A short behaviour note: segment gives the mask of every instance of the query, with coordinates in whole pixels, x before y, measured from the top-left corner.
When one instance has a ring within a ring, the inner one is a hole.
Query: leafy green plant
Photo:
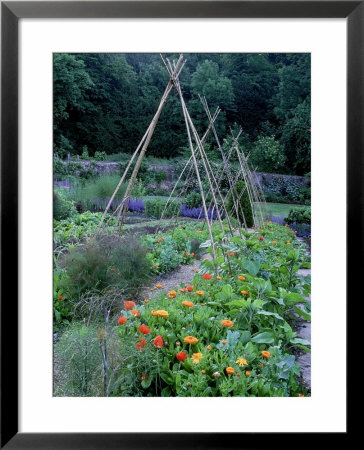
[[[97,161],[106,161],[106,159],[107,155],[105,151],[96,151],[94,155],[94,159]]]
[[[290,224],[296,222],[294,223],[303,224],[310,224],[311,222],[311,208],[309,207],[306,207],[302,208],[292,208],[289,212],[288,216],[285,219],[286,222]]]
[[[55,220],[62,220],[68,218],[78,213],[75,206],[73,202],[66,199],[61,189],[59,189],[53,193],[53,216]]]
[[[234,217],[239,219],[242,224],[244,224],[244,218],[246,223],[247,227],[251,227],[254,225],[253,212],[245,182],[244,181],[240,181],[235,184],[233,189],[235,201],[237,201],[238,205],[238,217],[237,217],[236,212],[234,205],[233,195],[229,195],[226,206],[228,212]]]

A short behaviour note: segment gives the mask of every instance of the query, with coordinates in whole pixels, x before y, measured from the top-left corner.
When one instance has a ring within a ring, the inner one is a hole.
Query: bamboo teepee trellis
[[[202,208],[209,233],[213,258],[216,258],[215,244],[212,231],[212,218],[215,210],[223,236],[225,236],[225,228],[222,221],[222,216],[226,216],[230,235],[234,232],[229,216],[231,211],[227,211],[226,206],[227,195],[233,195],[233,207],[238,217],[239,199],[234,194],[234,187],[239,178],[243,177],[252,207],[254,203],[260,200],[260,191],[254,184],[253,177],[247,163],[247,158],[239,148],[238,141],[241,131],[233,138],[233,142],[226,156],[220,143],[215,126],[215,122],[220,112],[218,107],[213,115],[211,115],[206,99],[200,98],[205,110],[209,123],[208,127],[204,135],[200,138],[191,118],[184,99],[179,79],[182,70],[186,62],[181,54],[176,62],[171,62],[161,56],[164,65],[169,75],[169,80],[162,96],[156,112],[137,148],[131,158],[117,186],[108,203],[98,226],[98,231],[102,228],[107,214],[118,191],[125,180],[134,160],[136,162],[128,182],[125,193],[119,205],[113,212],[107,223],[111,220],[111,216],[116,216],[116,225],[119,229],[119,235],[121,235],[129,205],[132,191],[136,178],[164,105],[171,90],[175,88],[179,97],[185,122],[188,141],[191,152],[191,156],[185,165],[167,201],[159,222],[158,229],[166,210],[167,206],[176,201],[176,197],[172,198],[183,175],[187,173],[184,187],[177,197],[182,198],[186,195],[188,182],[192,175],[196,177],[202,201]],[[204,144],[211,130],[213,134],[222,157],[222,167],[221,172],[215,175],[204,149]],[[229,165],[229,160],[234,150],[238,157],[240,168],[237,174],[233,174]],[[211,195],[211,200],[208,206],[198,162],[202,165],[208,188],[207,195]],[[224,197],[222,194],[220,184],[225,173],[227,175],[229,186],[228,194]],[[239,235],[243,237],[240,223],[238,224]],[[260,211],[259,219],[263,218]],[[244,218],[245,229],[246,223]]]

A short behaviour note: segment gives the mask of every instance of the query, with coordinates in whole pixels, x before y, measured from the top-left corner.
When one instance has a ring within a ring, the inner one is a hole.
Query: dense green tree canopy
[[[203,134],[208,124],[199,96],[205,96],[212,113],[218,105],[222,110],[216,124],[221,141],[229,140],[230,130],[242,127],[243,131],[240,143],[246,152],[251,154],[255,167],[260,170],[301,174],[310,172],[310,54],[187,54],[187,61],[180,78],[184,96],[192,118],[199,132]],[[133,152],[141,139],[155,112],[168,80],[168,75],[158,54],[117,54],[113,53],[54,54],[54,150],[60,153],[81,154],[85,145],[90,155],[102,150],[108,154]],[[177,93],[173,90],[168,98],[149,148],[148,154],[167,158],[181,155],[188,144],[183,115]],[[212,154],[219,155],[211,138],[209,142]],[[179,55],[167,55],[172,59]]]

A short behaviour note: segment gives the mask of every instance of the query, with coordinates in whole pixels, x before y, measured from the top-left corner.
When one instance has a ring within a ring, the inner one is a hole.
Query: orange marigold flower
[[[225,369],[227,374],[233,374],[235,373],[235,369],[232,367],[228,367]]]
[[[127,318],[125,317],[119,317],[118,320],[118,324],[121,325],[127,322]]]
[[[202,353],[194,353],[192,356],[192,360],[194,364],[198,364],[200,360],[203,356]]]
[[[145,299],[144,302],[147,303],[149,302],[149,299]]]
[[[182,302],[182,305],[189,307],[193,307],[194,305],[194,303],[186,300]]]
[[[198,341],[199,340],[195,337],[191,336],[188,336],[184,338],[184,342],[185,342],[192,345],[192,344],[196,344]]]
[[[163,285],[161,284],[156,284],[155,287],[159,289],[163,287]]]
[[[209,280],[213,278],[209,273],[204,273],[206,274],[202,275],[202,278],[206,280]]]
[[[235,324],[230,320],[226,320],[228,319],[224,320],[221,322],[223,326],[224,325],[226,327],[231,327]]]
[[[124,306],[125,310],[132,310],[134,308],[135,304],[135,302],[131,301],[124,301]]]
[[[277,241],[274,240],[273,242],[272,240],[272,244],[277,244]]]
[[[171,298],[175,298],[177,294],[176,291],[172,290],[170,292],[169,290],[168,297]]]
[[[164,344],[163,339],[161,335],[158,335],[153,341],[153,343],[156,348],[160,348],[163,347]]]
[[[140,351],[144,348],[146,347],[147,343],[147,342],[144,338],[140,338],[138,343],[134,346]]]
[[[227,340],[222,340],[222,344],[224,345],[227,344]]]
[[[187,356],[186,352],[182,352],[184,351],[178,353],[177,352],[176,357],[178,360],[184,362],[187,357]]]
[[[217,279],[220,280],[223,278],[220,276],[216,276]]]
[[[271,356],[270,352],[266,351],[261,351],[262,356],[266,358],[270,358]]]
[[[207,350],[211,350],[211,345],[209,345],[205,348],[207,348]]]
[[[192,292],[193,291],[193,287],[190,285],[188,285],[186,289],[187,289],[188,292]]]
[[[246,376],[250,376],[251,375],[251,371],[247,371],[245,372]]]
[[[240,275],[239,274],[238,278],[240,281],[244,281],[246,278],[244,276]]]
[[[139,328],[138,328],[140,332],[146,335],[150,333],[151,331],[147,325],[140,325]]]
[[[204,295],[204,291],[196,291],[196,295],[203,296]]]
[[[140,313],[138,309],[134,309],[130,312],[135,316],[133,317],[140,317]]]
[[[249,294],[249,292],[245,290],[243,290],[240,292],[244,295],[248,296]]]
[[[155,310],[157,311],[152,310],[151,313],[152,316],[164,317],[168,317],[169,313],[167,311],[163,310]]]

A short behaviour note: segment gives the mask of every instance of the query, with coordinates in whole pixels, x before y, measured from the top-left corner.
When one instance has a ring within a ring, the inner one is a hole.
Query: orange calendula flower
[[[270,352],[266,351],[261,351],[262,356],[266,358],[270,358],[271,356]]]
[[[163,310],[152,310],[151,313],[152,316],[164,317],[168,317],[169,313],[167,311]]]
[[[130,312],[132,313],[134,317],[140,317],[140,313],[138,309],[134,309]]]
[[[227,374],[233,374],[235,373],[235,369],[232,367],[227,367],[225,370]]]
[[[244,295],[248,296],[249,294],[249,292],[245,290],[243,290],[240,292]]]
[[[235,324],[230,320],[226,320],[228,319],[224,320],[221,322],[223,326],[224,325],[226,327],[231,327]]]
[[[237,376],[240,377],[242,375],[239,373],[237,373]]]
[[[273,242],[272,240],[272,244],[277,244],[277,241],[274,240]]]
[[[132,310],[134,308],[135,304],[135,302],[131,301],[124,301],[124,306],[125,310]]]
[[[206,280],[209,280],[213,278],[210,274],[206,273],[203,275],[202,274],[202,278]]]
[[[182,352],[177,353],[176,356],[177,359],[182,362],[185,361],[186,357],[187,359],[187,355],[186,353],[182,351]]]
[[[188,344],[191,344],[192,345],[197,343],[198,341],[199,340],[195,337],[191,336],[188,336],[184,338],[184,342]]]
[[[193,287],[190,285],[188,285],[186,289],[187,289],[188,292],[192,292],[193,291]]]
[[[158,240],[157,238],[157,242],[163,242],[164,240],[163,236],[162,238],[161,236]]]
[[[168,297],[169,298],[175,298],[177,294],[176,291],[172,290],[170,292],[169,290]]]
[[[139,328],[138,328],[140,332],[146,335],[150,333],[151,331],[147,325],[140,325]]]
[[[302,394],[298,394],[298,397],[304,397],[304,395]]]
[[[189,307],[193,307],[194,305],[194,303],[186,300],[182,302],[182,305]]]
[[[160,348],[163,347],[164,344],[163,339],[161,335],[159,335],[154,339],[153,343],[156,348]]]
[[[241,357],[239,357],[236,362],[240,367],[245,365],[249,365],[248,364],[247,360]]]
[[[240,281],[244,281],[246,278],[244,276],[240,275],[239,274],[238,278]]]
[[[145,299],[144,302],[147,303],[149,302],[149,299]]]
[[[227,340],[222,340],[222,344],[224,345],[227,344]]]
[[[207,348],[207,350],[211,350],[212,346],[211,348],[211,345],[209,345],[205,348]]]
[[[179,292],[184,293],[186,293],[186,288],[179,288]]]
[[[217,279],[220,280],[223,278],[220,276],[216,276]]]
[[[146,347],[147,343],[147,342],[144,338],[140,338],[138,343],[134,346],[140,351]]]
[[[161,284],[156,284],[155,287],[159,289],[160,289],[164,286]]]
[[[118,324],[121,325],[126,323],[127,322],[127,318],[125,317],[119,317],[118,320]]]
[[[204,374],[207,372],[205,370],[201,370],[201,373]]]
[[[203,296],[204,295],[204,291],[196,291],[196,294],[200,296]]]
[[[203,356],[202,353],[194,353],[192,356],[192,360],[194,364],[198,364],[200,360]]]
[[[251,371],[247,371],[245,372],[246,376],[250,376],[251,375]]]
[[[194,251],[193,253],[192,251],[191,256],[194,257],[195,255]]]

